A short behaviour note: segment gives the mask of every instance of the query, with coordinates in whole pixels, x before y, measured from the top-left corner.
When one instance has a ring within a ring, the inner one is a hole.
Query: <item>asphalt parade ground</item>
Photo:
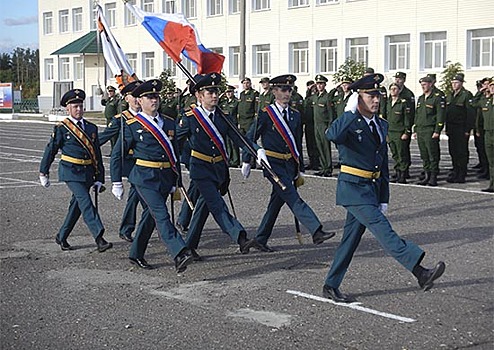
[[[494,243],[494,195],[480,192],[489,182],[476,179],[474,170],[470,170],[465,184],[448,184],[445,180],[450,162],[446,141],[441,141],[442,157],[438,188],[392,184],[388,216],[395,230],[404,238],[418,244],[427,252],[423,265],[432,266],[440,259],[446,262],[446,271],[429,292],[423,292],[412,275],[386,254],[370,233],[365,233],[340,290],[356,297],[359,303],[342,305],[321,298],[323,282],[342,233],[345,211],[335,205],[336,177],[322,178],[307,172],[306,183],[300,190],[301,195],[317,214],[327,230],[337,230],[336,237],[316,247],[303,226],[303,245],[296,240],[293,216],[286,206],[282,210],[269,243],[277,252],[240,254],[237,247],[209,218],[198,251],[206,260],[189,265],[185,273],[177,275],[171,258],[154,232],[145,259],[157,269],[143,271],[132,266],[127,259],[130,244],[118,238],[118,229],[125,202],[113,198],[107,170],[107,191],[99,195],[99,210],[106,229],[105,239],[114,243],[114,248],[100,254],[81,218],[68,240],[77,250],[61,251],[54,238],[66,214],[71,194],[65,184],[57,182],[57,159],[51,169],[51,188],[42,188],[38,181],[39,163],[54,124],[28,121],[1,121],[0,126],[0,239],[0,349],[407,349],[494,349]],[[271,188],[259,171],[253,171],[249,179],[243,180],[239,169],[232,169],[230,188],[237,216],[252,238],[266,208]],[[412,144],[413,163],[411,183],[416,181],[421,167],[415,140]],[[478,162],[472,141],[470,147],[470,167]],[[104,145],[103,154],[109,154],[109,146]],[[103,157],[108,170],[109,157]],[[176,216],[181,203],[175,203]]]

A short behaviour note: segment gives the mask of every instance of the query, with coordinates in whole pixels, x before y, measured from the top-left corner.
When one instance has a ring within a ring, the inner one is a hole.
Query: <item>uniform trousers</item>
[[[71,232],[82,213],[83,219],[95,239],[103,233],[104,233],[104,227],[97,211],[91,199],[90,192],[92,186],[84,182],[67,181],[66,183],[72,193],[72,197],[69,206],[68,212],[64,222],[58,233],[57,238],[61,241],[66,240]]]
[[[328,127],[328,123],[320,122],[315,120],[315,138],[317,147],[319,154],[320,164],[323,172],[332,172],[333,167],[332,163],[331,150],[331,144],[325,136],[325,132]]]
[[[166,246],[170,255],[174,258],[185,248],[185,243],[181,236],[177,231],[170,218],[166,204],[168,193],[162,191],[140,186],[136,186],[136,190],[144,209],[134,240],[131,247],[130,257],[135,258],[142,258],[147,247],[148,242],[155,226],[161,239]]]
[[[388,254],[389,254],[408,270],[412,271],[415,266],[420,262],[424,255],[424,251],[420,247],[413,243],[402,239],[392,228],[386,216],[382,214],[377,205],[354,205],[344,206],[347,211],[347,215],[342,240],[335,253],[334,260],[326,278],[325,284],[338,289],[350,264],[355,251],[359,244],[365,229],[368,228]]]
[[[389,141],[389,147],[391,151],[393,160],[395,161],[395,167],[394,165],[395,170],[404,171],[408,169],[409,155],[406,153],[410,151],[408,146],[407,148],[408,140],[402,140],[401,137],[403,133],[399,131],[388,131]]]
[[[423,127],[416,130],[417,136],[417,140],[419,148],[421,158],[423,162],[423,167],[424,171],[438,174],[439,170],[440,153],[439,138],[433,139],[432,136],[434,132],[434,127]]]
[[[192,217],[193,213],[189,205],[184,198],[177,221],[183,228],[188,228]],[[190,180],[189,187],[187,193],[191,201],[195,205],[200,194],[195,182]]]
[[[139,198],[136,190],[134,185],[130,184],[128,196],[125,208],[123,213],[122,220],[119,232],[120,234],[125,236],[130,237],[135,228],[136,222],[136,216],[137,206],[139,202]]]

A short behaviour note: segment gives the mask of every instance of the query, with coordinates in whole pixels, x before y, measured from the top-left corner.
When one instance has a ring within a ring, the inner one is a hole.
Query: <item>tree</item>
[[[440,88],[446,95],[451,94],[452,90],[451,82],[455,76],[459,74],[464,72],[461,63],[458,62],[454,63],[450,63],[450,61],[446,61],[446,66],[442,73],[441,72],[442,76],[440,83],[441,83]]]
[[[333,76],[333,83],[338,84],[343,78],[350,78],[354,80],[354,81],[360,79],[363,75],[365,71],[365,64],[362,62],[357,62],[351,58],[349,56],[343,64],[339,66],[338,70]]]
[[[13,54],[4,53],[0,55],[0,81],[13,83],[15,89],[22,90],[22,98],[35,98],[39,93],[39,50],[34,50],[21,48],[17,47],[12,53]]]
[[[173,79],[171,79],[172,73],[171,69],[166,69],[159,75],[159,80],[163,83],[163,87],[160,93],[161,97],[164,98],[167,91],[176,91],[176,85]]]

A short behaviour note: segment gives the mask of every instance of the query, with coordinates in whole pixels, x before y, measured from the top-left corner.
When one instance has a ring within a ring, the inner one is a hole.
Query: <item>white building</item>
[[[246,76],[251,77],[256,88],[261,77],[290,73],[295,74],[301,87],[320,72],[329,78],[348,57],[360,60],[386,76],[388,84],[395,71],[407,72],[407,84],[416,94],[420,94],[419,78],[429,73],[439,74],[447,61],[461,63],[465,71],[466,87],[475,93],[475,80],[494,75],[494,0],[444,0],[440,1],[420,0],[401,1],[385,0],[246,0]],[[40,96],[41,107],[57,107],[61,94],[71,87],[84,89],[88,96],[86,106],[87,110],[101,110],[97,88],[116,83],[104,66],[102,54],[98,59],[96,44],[94,0],[39,0]],[[204,45],[226,56],[223,70],[229,81],[234,84],[239,81],[240,0],[130,0],[147,12],[182,12],[197,27]],[[113,33],[140,79],[157,78],[164,68],[175,68],[173,63],[154,40],[126,8],[122,0],[101,0],[100,4]],[[185,86],[185,76],[175,69],[175,78],[178,86]],[[187,67],[194,73],[189,62]]]

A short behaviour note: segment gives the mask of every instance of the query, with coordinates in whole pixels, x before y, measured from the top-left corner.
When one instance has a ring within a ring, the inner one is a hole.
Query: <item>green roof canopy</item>
[[[76,40],[57,50],[50,55],[78,54],[96,54],[99,52],[102,53],[101,42],[99,45],[99,51],[98,51],[97,32],[95,31],[90,31],[90,32]]]

